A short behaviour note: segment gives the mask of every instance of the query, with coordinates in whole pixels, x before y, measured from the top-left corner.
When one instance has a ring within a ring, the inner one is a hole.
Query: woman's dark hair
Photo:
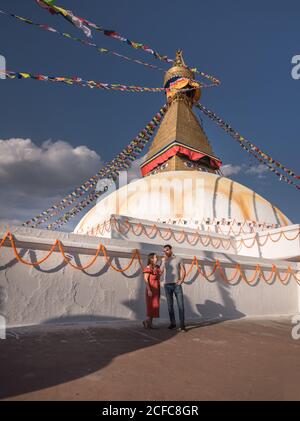
[[[151,263],[151,261],[156,254],[155,253],[151,253],[149,254],[148,255],[148,261],[147,265],[150,265]]]

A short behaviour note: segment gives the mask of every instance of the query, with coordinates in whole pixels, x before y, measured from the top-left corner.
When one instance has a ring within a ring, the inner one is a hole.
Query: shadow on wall
[[[0,286],[0,315],[4,316],[5,314],[5,304],[7,300],[7,294],[5,288],[2,286]]]
[[[201,315],[203,319],[211,321],[222,321],[235,319],[239,319],[245,317],[244,313],[240,312],[236,309],[230,309],[220,304],[210,300],[206,300],[203,304],[197,304],[196,306],[198,311]]]
[[[237,309],[235,303],[230,294],[230,286],[218,281],[217,280],[216,284],[222,299],[223,304],[211,300],[207,300],[202,304],[192,304],[186,294],[184,298],[185,314],[187,322],[200,323],[204,320],[208,320],[215,321],[215,320],[222,321],[230,319],[240,319],[246,315],[238,310]],[[129,308],[132,313],[131,315],[133,319],[141,320],[145,315],[144,292],[144,288],[142,287],[139,292],[138,297],[132,300],[124,301],[122,304]],[[166,300],[163,287],[162,286],[160,317],[163,320],[168,320],[168,313]],[[174,297],[174,305],[176,316],[178,322],[177,305],[176,300]],[[184,285],[183,289],[188,288],[190,283],[188,281],[187,285]]]

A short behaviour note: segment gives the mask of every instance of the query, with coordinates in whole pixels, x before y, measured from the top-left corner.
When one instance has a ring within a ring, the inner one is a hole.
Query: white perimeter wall
[[[7,240],[5,244],[0,250],[0,313],[5,316],[8,327],[31,324],[132,319],[142,319],[145,315],[143,276],[137,260],[126,273],[118,273],[109,268],[101,256],[90,269],[83,271],[75,270],[64,262],[60,252],[55,252],[42,266],[33,268],[20,263],[15,258]],[[209,282],[197,273],[195,268],[184,285],[186,313],[188,319],[240,318],[249,315],[274,315],[299,313],[299,288],[295,280],[291,279],[288,285],[284,287],[277,279],[271,287],[261,280],[254,286],[249,286],[241,278],[235,286],[228,285],[221,279],[219,274]],[[158,244],[148,244],[127,240],[105,239],[19,227],[10,227],[17,241],[18,250],[25,260],[33,262],[43,257],[57,238],[61,240],[68,255],[78,264],[85,264],[94,255],[100,240],[104,243],[113,264],[118,267],[123,267],[129,263],[133,249],[139,249],[145,265],[147,253],[154,252],[161,254],[163,248]],[[175,253],[183,257],[187,270],[195,254],[209,273],[215,260],[219,259],[230,277],[235,264],[239,263],[249,278],[259,261],[267,277],[272,265],[275,262],[283,275],[288,265],[297,270],[297,263],[228,255],[223,252],[204,251],[185,245],[183,247],[175,246]],[[162,320],[167,318],[166,302],[162,287]],[[5,234],[6,228],[0,226],[0,239]]]

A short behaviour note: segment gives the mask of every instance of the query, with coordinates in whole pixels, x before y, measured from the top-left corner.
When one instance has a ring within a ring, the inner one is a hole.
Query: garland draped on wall
[[[299,271],[293,270],[290,266],[286,269],[283,278],[280,274],[280,270],[276,264],[272,264],[272,268],[267,271],[271,273],[266,277],[261,265],[257,264],[253,273],[249,279],[239,264],[235,264],[230,268],[233,272],[232,276],[228,277],[225,269],[218,259],[213,262],[209,262],[213,267],[210,273],[205,270],[203,265],[195,255],[187,271],[186,276],[188,278],[192,272],[193,268],[196,267],[197,271],[203,278],[209,282],[214,282],[217,280],[215,274],[218,272],[222,280],[227,284],[233,286],[238,284],[241,279],[250,286],[256,286],[262,280],[269,285],[273,285],[277,279],[284,286],[289,284],[292,278],[300,285],[300,279],[298,276]],[[45,257],[34,262],[29,262],[21,257],[17,249],[14,237],[11,232],[7,232],[0,242],[0,250],[4,243],[8,240],[17,261],[31,267],[38,267],[47,260],[52,254],[58,250],[62,255],[64,261],[74,269],[83,271],[88,269],[94,265],[101,252],[108,267],[114,271],[120,273],[124,273],[130,269],[136,259],[143,270],[144,268],[140,252],[137,250],[132,251],[129,263],[125,267],[121,268],[114,265],[108,255],[106,247],[100,242],[95,254],[87,264],[83,265],[78,265],[73,263],[70,258],[66,255],[63,244],[60,240],[56,240]]]

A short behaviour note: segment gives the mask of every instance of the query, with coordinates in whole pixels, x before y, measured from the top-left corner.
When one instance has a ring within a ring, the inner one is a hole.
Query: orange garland
[[[16,247],[12,234],[9,232],[7,232],[3,239],[1,243],[1,247],[3,245],[6,238],[9,238],[15,256],[18,261],[26,265],[36,267],[34,266],[38,266],[44,262],[51,256],[59,242],[59,240],[56,240],[54,244],[52,245],[50,250],[46,256],[40,260],[36,262],[28,262],[23,259],[19,254]]]
[[[296,281],[300,286],[300,280],[295,271],[292,270],[290,266],[287,269],[284,277],[282,278],[276,265],[273,263],[270,276],[266,278],[260,265],[258,263],[254,273],[250,280],[246,276],[240,265],[236,263],[234,275],[229,279],[226,274],[219,260],[216,261],[210,274],[205,274],[200,265],[196,256],[195,255],[186,275],[188,277],[191,273],[194,266],[196,266],[198,273],[210,282],[214,282],[215,279],[211,281],[210,279],[215,273],[217,269],[223,281],[230,285],[234,285],[239,281],[233,282],[237,276],[242,278],[249,286],[253,286],[259,279],[259,274],[268,285],[271,285],[275,279],[276,276],[283,285],[287,285],[292,276]],[[141,256],[138,250],[135,250],[131,257],[130,262],[123,268],[118,268],[111,263],[104,245],[99,243],[95,256],[93,256],[89,263],[83,266],[79,266],[72,263],[70,259],[66,256],[62,242],[57,239],[45,257],[36,262],[27,262],[18,253],[14,238],[12,232],[7,232],[4,236],[0,243],[0,249],[8,238],[9,240],[15,256],[18,261],[26,265],[34,267],[38,266],[50,257],[57,247],[61,253],[65,262],[75,269],[80,270],[85,270],[91,267],[96,261],[101,251],[106,262],[110,268],[117,272],[122,273],[130,269],[135,259],[137,259],[141,268],[144,269]]]
[[[297,234],[292,238],[287,237],[285,232],[283,231],[279,232],[281,233],[272,234],[272,235],[269,233],[263,235],[267,238],[266,239],[264,242],[260,242],[260,240],[256,237],[254,237],[251,245],[250,246],[246,244],[246,241],[248,241],[251,239],[244,240],[246,239],[241,239],[236,242],[240,242],[241,243],[240,248],[242,244],[247,248],[251,248],[253,247],[255,242],[257,242],[259,246],[263,246],[267,243],[268,239],[275,243],[279,241],[282,237],[283,236],[286,240],[290,241],[294,241],[295,240],[299,237],[300,233],[300,229],[299,227]],[[273,239],[272,236],[275,236],[278,235],[278,237],[277,239]]]
[[[217,249],[222,246],[225,250],[229,250],[232,239],[224,239],[220,238],[215,241],[211,236],[200,234],[198,226],[196,233],[188,233],[183,228],[180,232],[180,239],[176,238],[175,232],[170,227],[165,229],[168,234],[163,235],[160,228],[158,228],[156,224],[153,224],[149,233],[144,225],[140,222],[137,224],[135,229],[133,225],[129,220],[120,223],[114,216],[110,220],[106,221],[95,229],[93,228],[90,232],[91,235],[95,235],[99,234],[101,237],[105,232],[110,232],[113,224],[118,232],[125,236],[131,230],[135,236],[139,236],[144,232],[147,238],[151,239],[154,231],[155,231],[154,236],[159,235],[162,240],[167,241],[171,240],[173,238],[177,243],[181,243],[184,237],[190,246],[195,246],[198,242],[199,239],[203,247],[207,247],[211,244],[212,247]],[[283,237],[289,241],[293,241],[299,237],[300,233],[300,227],[294,238],[289,238],[284,231],[274,234],[268,233],[264,235],[266,238],[263,242],[256,236],[252,239],[240,239],[235,242],[240,243],[237,247],[238,251],[243,245],[249,249],[253,247],[257,241],[259,246],[264,246],[269,239],[274,243],[279,241]],[[121,223],[127,225],[127,229],[120,229]],[[189,235],[195,238],[194,243],[189,239]],[[202,240],[206,237],[208,240],[206,243]],[[251,245],[247,244],[247,242],[252,241]],[[279,238],[273,239],[274,236],[278,236]],[[240,234],[234,234],[239,236]],[[226,234],[228,235],[230,231]],[[226,247],[224,244],[226,242]]]
[[[246,225],[250,226],[248,225],[250,224],[246,222],[248,221],[243,221],[243,223],[239,222],[237,222],[234,218],[234,220],[230,222],[230,228],[226,233],[221,229],[221,225],[217,224],[216,225],[217,231],[224,235],[228,235],[231,233],[236,236],[240,235],[241,233],[244,234],[248,234],[253,233],[253,229],[251,232],[247,232],[242,228]],[[101,229],[101,233],[103,234],[104,230],[109,232],[110,228],[111,230],[111,225],[108,230],[107,228],[106,230],[106,224],[109,224],[110,220],[106,221],[102,224],[97,226],[96,231]],[[233,231],[232,226],[236,224],[240,227],[239,232],[237,233]],[[259,227],[264,227],[262,228],[270,227],[265,223],[261,224],[258,224]],[[208,219],[203,217],[201,224],[206,224],[207,220]],[[168,221],[164,222],[164,223],[168,224],[169,222],[172,223],[172,220],[169,219]],[[179,219],[178,223],[183,223],[184,221],[180,219]],[[207,231],[211,230],[209,226]],[[93,232],[95,228],[93,228],[91,232]],[[274,225],[273,228],[277,228]],[[126,222],[129,223],[128,219]]]
[[[195,246],[200,239],[202,246],[207,247],[211,243],[214,248],[220,248],[222,243],[223,248],[227,250],[231,247],[231,239],[215,239],[218,245],[214,244],[214,241],[212,237],[207,235],[202,235],[198,232],[194,233],[187,233],[183,228],[180,232],[180,239],[176,238],[174,231],[170,228],[166,229],[168,235],[163,235],[160,228],[158,228],[156,224],[153,224],[150,233],[148,233],[146,227],[141,223],[139,223],[135,226],[141,231],[139,232],[134,228],[133,224],[126,220],[123,224],[128,226],[126,231],[120,228],[121,223],[114,218],[111,218],[110,225],[108,230],[106,229],[107,221],[97,228],[96,233],[99,233],[101,228],[101,235],[103,235],[104,229],[110,232],[112,225],[112,220],[114,224],[117,231],[123,235],[125,235],[131,230],[135,236],[139,236],[143,233],[150,239],[154,230],[156,230],[154,235],[159,234],[160,238],[165,241],[169,241],[173,237],[177,243],[181,243],[184,237],[190,245]],[[189,240],[189,236],[195,237],[194,244]],[[206,237],[208,240],[206,244],[202,239],[202,237]],[[227,246],[224,246],[223,242],[227,242]],[[92,236],[94,233],[94,229],[91,232]]]

